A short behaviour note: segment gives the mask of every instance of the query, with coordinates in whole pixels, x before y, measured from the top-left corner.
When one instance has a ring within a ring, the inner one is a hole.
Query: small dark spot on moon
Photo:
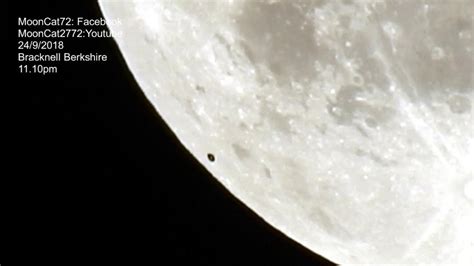
[[[452,96],[447,102],[452,113],[461,114],[471,111],[472,107],[470,100],[466,97],[460,96]]]
[[[199,85],[195,85],[197,86],[195,87],[197,91],[199,91],[201,93],[205,93],[205,88]]]
[[[235,143],[231,145],[235,153],[240,160],[244,160],[251,156],[249,150],[246,149],[241,146],[241,145]]]
[[[370,118],[366,118],[365,121],[366,126],[370,128],[376,128],[377,126],[377,122],[374,118],[368,117]]]
[[[215,156],[213,154],[209,153],[207,155],[209,161],[214,162],[215,160]]]
[[[267,178],[272,179],[272,175],[270,169],[269,171],[268,167],[264,166],[264,169],[265,175]]]
[[[361,76],[356,75],[352,77],[352,81],[354,84],[359,86],[362,85],[364,80],[363,79]]]

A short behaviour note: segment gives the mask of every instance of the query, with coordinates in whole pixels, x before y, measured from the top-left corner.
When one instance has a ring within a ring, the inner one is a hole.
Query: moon
[[[183,144],[228,190],[270,224],[309,249],[338,264],[427,264],[474,265],[474,204],[473,200],[474,124],[472,104],[474,97],[474,19],[474,2],[469,0],[446,1],[442,0],[334,0],[224,0],[220,1],[158,0],[99,0],[102,11],[130,69],[146,96]]]

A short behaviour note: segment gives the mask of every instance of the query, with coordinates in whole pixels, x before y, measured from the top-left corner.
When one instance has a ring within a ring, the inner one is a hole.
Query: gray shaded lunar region
[[[474,2],[467,0],[440,1],[435,0],[281,1],[191,1],[187,0],[123,1],[104,0],[99,2],[108,21],[120,19],[122,23],[109,25],[132,72],[149,99],[183,144],[226,188],[270,224],[315,252],[340,264],[437,264],[474,265],[473,165],[474,159],[473,97]],[[214,160],[207,159],[210,152]]]

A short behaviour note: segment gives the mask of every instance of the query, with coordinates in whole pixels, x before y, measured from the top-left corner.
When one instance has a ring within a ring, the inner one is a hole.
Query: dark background
[[[59,73],[45,76],[37,74],[19,74],[17,60],[17,20],[19,16],[34,18],[67,16],[74,17],[99,18],[101,14],[96,1],[76,1],[53,1],[7,2],[2,21],[7,21],[8,29],[1,39],[10,47],[5,57],[10,62],[5,76],[16,79],[9,86],[17,96],[11,113],[15,115],[13,129],[15,148],[11,155],[14,170],[9,177],[12,182],[10,202],[18,204],[16,227],[10,231],[22,236],[17,245],[11,244],[11,249],[30,247],[62,254],[106,254],[111,260],[123,257],[136,247],[147,258],[148,264],[177,265],[184,263],[188,265],[333,265],[315,255],[268,225],[225,190],[182,146],[145,98],[126,66],[121,55],[112,39],[64,40],[67,53],[106,53],[110,59],[105,63],[42,63],[57,66]]]

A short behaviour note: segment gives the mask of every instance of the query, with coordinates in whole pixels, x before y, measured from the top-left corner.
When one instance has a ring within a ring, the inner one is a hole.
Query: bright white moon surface
[[[474,0],[252,0],[101,0],[100,5],[118,44],[133,74],[149,100],[188,150],[233,194],[270,224],[316,253],[340,264],[395,264],[474,265],[474,121],[473,116]],[[214,161],[208,159],[208,154],[214,155]]]

